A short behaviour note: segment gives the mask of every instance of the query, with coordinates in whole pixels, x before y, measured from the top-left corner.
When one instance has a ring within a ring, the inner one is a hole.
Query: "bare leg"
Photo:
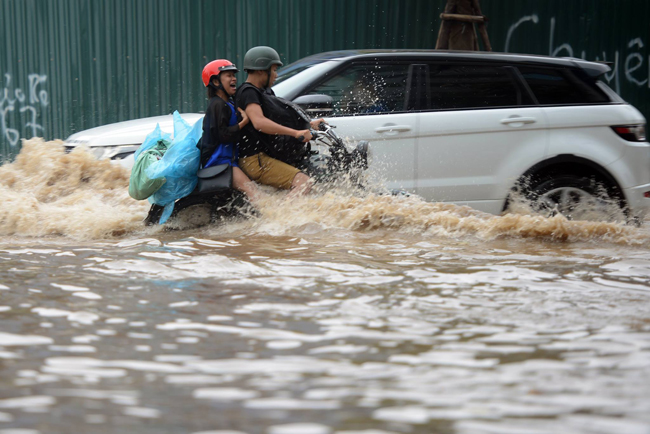
[[[311,189],[312,180],[304,173],[300,172],[293,179],[291,187],[291,191],[288,196],[290,198],[304,195],[308,193]]]
[[[255,202],[259,197],[260,192],[257,188],[255,183],[249,179],[247,175],[238,167],[233,167],[233,187],[238,190],[246,194],[246,195],[251,202]]]

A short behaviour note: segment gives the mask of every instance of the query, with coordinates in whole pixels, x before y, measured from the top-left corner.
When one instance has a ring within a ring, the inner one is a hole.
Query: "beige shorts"
[[[282,189],[290,189],[294,178],[301,171],[294,167],[276,159],[270,157],[264,153],[257,154],[239,159],[239,166],[242,170],[251,180],[267,185]]]

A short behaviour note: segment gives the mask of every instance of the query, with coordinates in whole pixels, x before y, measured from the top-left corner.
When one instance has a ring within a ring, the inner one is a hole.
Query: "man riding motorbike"
[[[282,65],[279,55],[273,48],[265,46],[260,46],[249,49],[244,58],[244,69],[248,75],[246,82],[239,88],[235,96],[237,107],[244,110],[251,122],[242,129],[240,144],[240,156],[239,165],[249,178],[257,182],[278,188],[291,190],[290,196],[306,194],[310,189],[311,181],[308,175],[296,168],[274,157],[272,140],[274,135],[284,135],[293,137],[305,143],[312,139],[312,135],[308,129],[300,130],[293,129],[275,122],[265,115],[265,108],[268,114],[269,104],[265,104],[264,94],[275,96],[271,88],[277,77],[277,68]],[[311,127],[316,128],[324,119],[318,119],[311,122]]]
[[[237,90],[237,106],[246,108],[245,113],[252,120],[246,126],[244,119],[238,119],[228,100],[235,83],[234,66],[229,62],[215,63],[216,69],[206,68],[204,80],[211,97],[210,107],[215,104],[212,111],[209,107],[203,122],[204,131],[201,140],[201,170],[196,174],[200,181],[193,192],[175,202],[172,217],[185,209],[198,205],[210,205],[210,221],[223,217],[254,214],[241,193],[236,192],[238,185],[234,178],[236,152],[235,133],[239,129],[240,168],[254,181],[280,188],[291,189],[289,197],[307,193],[313,180],[317,182],[327,182],[343,173],[352,174],[352,179],[360,180],[354,173],[367,168],[367,143],[361,143],[351,152],[345,144],[322,119],[313,120],[296,104],[275,96],[269,87],[275,80],[277,66],[282,64],[276,51],[268,47],[257,47],[248,51],[244,61],[245,67],[249,73],[249,80]],[[164,221],[160,217],[164,207],[154,204],[145,220],[146,225]],[[312,148],[311,139],[328,148],[324,155]],[[318,134],[309,130],[319,128]],[[229,172],[223,166],[229,167],[233,170]],[[213,167],[210,156],[215,159]]]

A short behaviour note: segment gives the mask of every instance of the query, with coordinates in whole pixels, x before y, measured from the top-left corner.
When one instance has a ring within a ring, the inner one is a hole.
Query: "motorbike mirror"
[[[333,110],[333,100],[330,96],[322,94],[301,95],[292,101],[297,104],[306,111],[311,117],[330,116]]]

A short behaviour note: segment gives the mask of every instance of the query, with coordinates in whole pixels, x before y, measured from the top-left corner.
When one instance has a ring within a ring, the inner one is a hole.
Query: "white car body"
[[[533,104],[510,107],[496,107],[443,110],[399,110],[395,112],[371,113],[325,117],[329,124],[335,125],[340,136],[354,140],[370,141],[370,171],[385,182],[387,187],[405,190],[419,195],[428,200],[468,205],[479,210],[496,214],[504,210],[513,187],[527,174],[544,173],[552,173],[552,168],[574,167],[587,174],[590,167],[600,179],[606,179],[619,192],[632,217],[642,218],[650,208],[650,165],[650,147],[647,141],[627,141],[611,129],[618,125],[645,125],[645,119],[637,109],[625,103],[608,89],[603,89],[610,99],[602,104],[567,105]],[[583,69],[595,75],[605,66],[573,59],[557,59],[540,56],[414,51],[352,51],[326,53],[301,60],[285,68],[286,78],[273,87],[277,95],[290,100],[317,92],[322,84],[350,65],[366,62],[377,68],[383,62],[415,62],[419,56],[426,61],[494,61],[506,65],[537,65]],[[76,133],[69,137],[66,144],[72,146],[82,143],[96,150],[99,157],[110,158],[137,147],[158,123],[165,132],[171,132],[171,115],[117,123]],[[182,114],[190,124],[198,121],[202,114]],[[316,109],[308,110],[321,116]]]
[[[173,138],[173,115],[163,115],[115,123],[93,128],[75,133],[66,139],[65,144],[68,149],[78,146],[86,146],[100,159],[112,159],[130,167],[133,163],[133,154],[151,132],[159,125],[162,131],[170,134]],[[191,125],[203,118],[203,114],[193,113],[185,113],[180,116]]]
[[[590,160],[608,170],[616,179],[623,190],[629,206],[637,217],[642,217],[650,206],[650,200],[642,195],[650,189],[650,146],[646,143],[637,143],[624,141],[611,130],[610,125],[639,124],[646,122],[640,111],[629,105],[610,106],[526,108],[382,115],[325,118],[328,122],[336,125],[339,132],[352,139],[370,141],[371,170],[376,172],[378,177],[385,180],[388,188],[414,192],[428,201],[451,202],[495,214],[504,211],[504,201],[524,171],[549,158],[569,152],[578,157]],[[515,116],[535,121],[530,123],[501,123]]]

